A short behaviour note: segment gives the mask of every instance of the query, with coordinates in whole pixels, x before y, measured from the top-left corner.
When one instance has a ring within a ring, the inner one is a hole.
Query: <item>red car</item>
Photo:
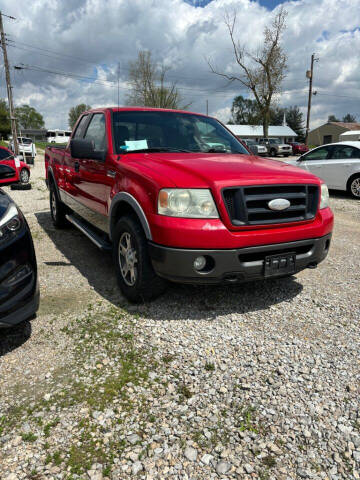
[[[15,176],[11,180],[11,183],[20,183],[25,184],[29,183],[30,175],[30,170],[27,164],[15,157],[14,153],[9,149],[5,147],[0,146],[0,165],[7,165],[13,168],[15,172]],[[10,181],[9,179],[0,180],[0,185],[7,183],[7,185]]]
[[[292,151],[293,155],[301,155],[309,151],[309,149],[305,144],[297,142],[289,142],[288,144],[292,146]]]
[[[122,294],[132,301],[144,301],[155,297],[163,291],[167,280],[193,284],[235,283],[292,275],[305,268],[315,268],[326,256],[329,250],[333,225],[333,214],[330,208],[327,186],[315,175],[285,163],[251,155],[232,133],[214,118],[190,112],[162,109],[113,107],[92,110],[81,114],[66,148],[47,147],[45,151],[46,180],[50,191],[50,209],[54,226],[60,228],[70,222],[87,236],[100,249],[113,252],[114,264]]]

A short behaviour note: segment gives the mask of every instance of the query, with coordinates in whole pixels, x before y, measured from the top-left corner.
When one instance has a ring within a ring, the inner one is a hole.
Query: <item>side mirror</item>
[[[72,139],[70,142],[70,150],[72,158],[78,158],[93,159],[101,161],[105,161],[106,155],[106,151],[96,151],[93,140],[79,139]]]
[[[5,180],[5,184],[8,184],[16,182],[16,173],[15,169],[7,165],[0,165],[0,180]],[[3,185],[4,185],[4,183],[0,184]],[[8,179],[8,183],[7,181]]]

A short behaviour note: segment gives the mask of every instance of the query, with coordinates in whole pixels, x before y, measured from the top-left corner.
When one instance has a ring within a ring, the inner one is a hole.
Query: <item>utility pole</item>
[[[206,114],[208,117],[208,100],[206,100]]]
[[[310,122],[311,101],[312,95],[312,91],[313,73],[313,69],[314,61],[316,61],[319,59],[315,59],[315,54],[312,54],[311,59],[311,68],[306,73],[306,77],[309,78],[309,86],[308,103],[307,114],[306,129],[305,144],[308,145],[309,126]]]
[[[12,94],[12,90],[7,52],[6,48],[6,44],[1,11],[0,14],[0,25],[1,43],[3,52],[6,80],[8,97],[10,116],[11,124],[11,128],[13,139],[14,150],[15,156],[19,154],[18,142],[16,122]],[[8,17],[12,19],[14,17]]]
[[[120,77],[120,62],[118,62],[117,69],[117,105],[119,108],[119,99],[120,95],[119,91],[120,89],[119,85]]]

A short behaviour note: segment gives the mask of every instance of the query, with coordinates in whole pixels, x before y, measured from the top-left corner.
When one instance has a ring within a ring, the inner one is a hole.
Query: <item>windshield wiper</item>
[[[152,148],[148,148],[133,150],[127,150],[123,149],[121,153],[148,153],[163,152],[188,153],[192,153],[190,150],[174,148],[172,147],[150,147]]]

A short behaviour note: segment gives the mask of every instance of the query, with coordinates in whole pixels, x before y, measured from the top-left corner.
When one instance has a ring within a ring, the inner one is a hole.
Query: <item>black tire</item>
[[[24,168],[22,168],[20,172],[20,180],[21,184],[28,184],[30,179],[30,173],[28,169]]]
[[[59,199],[53,182],[50,182],[49,188],[50,194],[49,193],[50,207],[50,211],[53,223],[56,228],[64,228],[68,226],[69,222],[67,221],[65,216],[68,212],[66,207]]]
[[[134,216],[128,215],[119,219],[115,227],[113,241],[113,255],[119,287],[126,298],[132,302],[136,303],[140,303],[154,299],[163,293],[166,288],[166,282],[156,275],[152,266],[149,254],[147,241],[143,230],[140,224]],[[126,255],[123,246],[129,245]],[[119,253],[122,249],[122,254]]]
[[[274,149],[270,149],[270,156],[274,156],[273,157],[277,155],[276,150]]]
[[[352,177],[351,177],[348,182],[348,191],[352,197],[357,199],[360,200],[360,175],[356,175]]]
[[[284,157],[289,157],[289,154],[284,154]]]

